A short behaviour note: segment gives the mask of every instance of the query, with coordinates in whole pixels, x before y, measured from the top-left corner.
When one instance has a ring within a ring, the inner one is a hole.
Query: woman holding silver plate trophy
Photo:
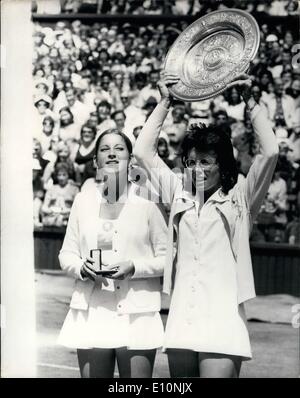
[[[255,297],[249,240],[251,228],[270,184],[278,156],[277,142],[270,124],[262,110],[250,94],[251,79],[245,74],[259,47],[259,29],[252,16],[244,11],[229,9],[211,13],[193,23],[178,37],[166,57],[164,71],[158,84],[161,100],[147,120],[136,142],[134,155],[139,163],[147,172],[149,180],[162,202],[170,206],[169,227],[165,226],[163,216],[155,204],[138,196],[128,178],[128,168],[132,147],[127,137],[118,131],[107,131],[100,136],[96,145],[96,165],[103,179],[77,195],[71,213],[64,243],[60,255],[61,266],[77,279],[69,311],[59,338],[59,343],[78,349],[78,358],[82,377],[112,377],[117,360],[121,377],[151,377],[156,349],[161,346],[167,354],[171,377],[238,377],[242,362],[252,357],[243,302]],[[175,98],[185,101],[199,101],[213,97],[232,86],[236,86],[246,105],[261,149],[244,180],[238,180],[238,172],[230,138],[220,127],[191,124],[182,143],[182,161],[185,167],[182,177],[170,170],[158,155],[157,144],[162,126]],[[165,333],[160,316],[160,277],[163,273],[163,291],[172,295]],[[102,256],[96,265],[93,254]]]
[[[161,96],[160,102],[148,119],[137,140],[134,150],[134,155],[141,166],[147,170],[148,177],[157,192],[161,192],[162,201],[170,205],[170,215],[168,233],[167,262],[164,271],[164,292],[172,295],[166,327],[163,350],[167,352],[171,377],[238,377],[242,362],[252,357],[246,318],[244,310],[244,302],[255,297],[255,293],[249,242],[251,228],[270,184],[277,160],[278,147],[271,125],[263,111],[250,94],[251,80],[245,73],[258,48],[258,28],[254,19],[246,13],[239,10],[227,10],[209,14],[188,27],[179,37],[170,49],[165,62],[165,70],[158,85]],[[210,98],[233,86],[237,87],[247,107],[255,133],[260,143],[260,153],[256,157],[245,179],[238,181],[238,171],[230,138],[221,128],[213,125],[191,124],[182,143],[182,160],[185,167],[183,178],[172,172],[159,157],[157,151],[157,141],[164,121],[171,108],[174,97],[186,101],[194,101]]]

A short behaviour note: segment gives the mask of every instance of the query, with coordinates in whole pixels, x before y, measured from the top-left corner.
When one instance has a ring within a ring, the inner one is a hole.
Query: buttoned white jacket
[[[116,310],[120,313],[137,313],[159,311],[161,307],[161,289],[160,278],[163,274],[165,260],[167,233],[167,227],[163,213],[157,205],[136,195],[134,184],[128,191],[128,198],[115,225],[112,243],[114,262],[132,260],[136,270],[132,277],[121,281],[115,281],[116,288],[117,304]],[[70,305],[72,309],[87,310],[92,293],[95,286],[94,282],[88,279],[83,280],[80,274],[80,270],[85,260],[90,254],[90,249],[96,249],[100,207],[102,198],[96,184],[92,184],[89,188],[77,195],[73,204],[62,248],[59,255],[59,259],[62,269],[76,278],[75,286]]]

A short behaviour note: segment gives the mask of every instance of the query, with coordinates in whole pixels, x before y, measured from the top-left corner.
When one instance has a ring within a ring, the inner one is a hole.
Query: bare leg
[[[115,349],[78,349],[77,352],[79,365],[80,369],[80,373],[82,378],[113,378],[114,374],[115,362]]]
[[[205,353],[199,353],[199,360],[200,378],[238,378],[240,373],[241,365],[241,358],[237,356],[232,356],[223,354]]]
[[[179,349],[168,349],[167,351],[169,366],[170,376],[171,378],[184,377],[199,377],[199,368],[198,353],[191,350]]]
[[[151,378],[152,376],[155,358],[156,353],[156,349],[148,350],[129,350],[126,348],[117,348],[116,351],[118,366],[121,379],[122,378]]]

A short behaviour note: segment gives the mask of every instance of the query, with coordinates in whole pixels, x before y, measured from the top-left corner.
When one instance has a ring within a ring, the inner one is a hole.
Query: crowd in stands
[[[161,97],[156,86],[167,51],[182,30],[187,26],[186,22],[141,26],[125,23],[97,23],[87,25],[79,20],[69,22],[60,21],[50,27],[35,23],[33,72],[35,120],[33,154],[33,177],[35,226],[65,226],[74,197],[88,178],[96,176],[93,162],[95,140],[107,129],[116,128],[125,133],[134,144],[143,125]],[[263,108],[273,125],[280,149],[279,161],[266,199],[253,230],[252,240],[262,242],[288,242],[292,244],[300,244],[300,69],[292,65],[293,47],[296,41],[292,31],[281,26],[264,23],[261,27],[261,42],[258,54],[251,68],[253,79],[252,93],[256,100]],[[190,123],[201,122],[206,124],[215,123],[223,126],[225,133],[231,135],[242,179],[246,176],[254,157],[259,150],[245,106],[234,87],[215,98],[199,102],[185,103],[176,100],[163,128],[158,144],[159,154],[170,168],[182,169],[180,144]],[[200,4],[202,8],[216,2],[178,1],[109,1],[110,6],[143,7],[147,13],[147,4],[162,8],[165,3],[171,7]],[[240,2],[238,7],[247,9],[251,6],[271,13],[277,3],[284,3],[284,13],[291,7],[288,1],[254,1]],[[96,2],[80,1],[81,5]],[[64,1],[64,7],[72,2]],[[102,8],[108,2],[101,1]],[[104,12],[112,13],[115,8]]]
[[[238,8],[250,12],[260,12],[275,16],[282,16],[293,15],[297,14],[298,0],[224,0],[220,1],[202,0],[35,0],[33,10],[39,14],[48,13],[55,13],[53,14],[66,13],[70,14],[77,13],[96,13],[118,15],[116,14],[149,15],[161,15],[165,14],[180,15],[202,15],[212,11],[228,8]]]

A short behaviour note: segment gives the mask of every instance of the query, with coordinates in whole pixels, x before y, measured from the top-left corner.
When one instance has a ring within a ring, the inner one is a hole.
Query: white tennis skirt
[[[72,348],[86,349],[97,348],[113,348],[126,347],[129,349],[154,349],[162,346],[163,342],[164,330],[162,321],[159,312],[153,312],[133,314],[118,314],[116,310],[117,306],[114,293],[110,291],[95,289],[91,298],[88,310],[84,311],[82,310],[70,309],[67,315],[58,338],[58,344]]]

